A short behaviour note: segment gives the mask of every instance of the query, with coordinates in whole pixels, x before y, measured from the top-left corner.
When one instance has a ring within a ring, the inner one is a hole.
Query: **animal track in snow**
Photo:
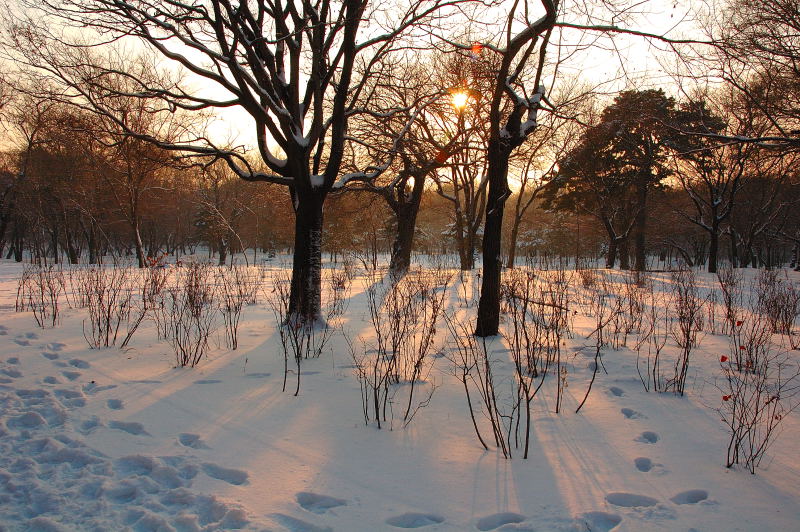
[[[209,476],[226,482],[235,485],[241,485],[247,483],[248,477],[248,473],[240,470],[222,467],[212,463],[204,463],[202,466],[204,472]]]
[[[7,359],[7,363],[10,364],[15,365],[19,364],[19,359],[16,357],[12,357]]]
[[[415,528],[419,528],[444,522],[444,518],[435,514],[427,514],[410,512],[389,518],[385,521],[388,525],[398,528],[403,528],[408,529]]]
[[[51,376],[47,376],[42,379],[43,383],[50,384],[56,384],[60,383],[60,382],[57,377]]]
[[[108,427],[114,429],[121,430],[128,433],[132,435],[150,435],[144,428],[142,424],[137,422],[109,421]]]
[[[118,399],[108,399],[107,404],[108,408],[114,410],[120,410],[124,408],[124,405],[122,400]]]
[[[2,373],[11,378],[18,378],[23,376],[22,372],[16,369],[12,368],[2,369]]]
[[[650,431],[646,431],[641,433],[641,435],[637,437],[634,441],[650,444],[654,444],[659,441],[659,437],[657,433]]]
[[[64,371],[63,370],[62,375],[68,379],[68,380],[73,381],[77,379],[81,376],[81,372],[68,371]]]
[[[69,364],[74,367],[80,369],[87,369],[91,366],[90,365],[89,363],[83,360],[79,359],[71,359],[70,361],[69,359]]]
[[[658,501],[651,497],[643,495],[623,492],[608,493],[605,498],[607,502],[616,506],[625,507],[646,507],[655,506]]]
[[[307,511],[318,514],[322,514],[333,508],[346,505],[347,501],[333,497],[309,492],[300,492],[296,494],[296,500],[301,507]]]
[[[609,392],[613,395],[617,397],[621,397],[625,395],[625,394],[624,390],[618,387],[614,386],[613,386],[609,388]]]
[[[587,530],[590,530],[594,532],[609,532],[621,523],[622,519],[619,515],[605,512],[595,511],[582,514],[579,519],[586,525]]]
[[[634,463],[637,469],[642,472],[649,472],[653,468],[653,464],[650,458],[643,457],[639,457],[634,460]]]
[[[696,489],[680,492],[670,499],[674,503],[679,505],[690,504],[696,504],[707,499],[709,494],[706,490]]]
[[[516,513],[508,512],[502,512],[483,517],[477,521],[476,526],[480,531],[487,531],[494,530],[503,526],[503,525],[520,523],[526,519],[525,516]]]
[[[66,344],[57,342],[51,342],[46,345],[47,349],[51,350],[52,351],[61,351],[65,346],[66,348]]]
[[[55,360],[59,358],[58,354],[45,351],[46,352],[42,352],[42,356],[50,360]]]
[[[207,449],[209,448],[198,435],[190,433],[181,433],[178,437],[179,442],[181,445],[195,449]]]
[[[623,408],[622,407],[621,412],[627,419],[635,419],[646,418],[646,416],[635,410],[628,408]]]

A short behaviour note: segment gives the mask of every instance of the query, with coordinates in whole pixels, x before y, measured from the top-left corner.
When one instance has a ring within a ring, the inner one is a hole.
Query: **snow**
[[[599,372],[587,404],[574,415],[591,375],[594,355],[593,322],[577,308],[571,337],[564,337],[569,382],[560,414],[555,414],[554,378],[534,400],[530,459],[512,446],[513,460],[504,460],[498,450],[484,451],[474,435],[461,386],[445,353],[446,327],[441,326],[428,383],[437,385],[431,400],[404,429],[401,418],[382,430],[364,424],[359,386],[346,342],[339,332],[321,358],[303,361],[300,396],[281,392],[283,360],[274,317],[265,299],[274,270],[258,267],[264,279],[257,303],[244,308],[237,351],[226,350],[221,329],[209,356],[196,368],[175,368],[169,345],[158,340],[153,322],[145,321],[127,348],[89,349],[81,331],[86,309],[64,307],[57,327],[39,329],[31,312],[14,312],[20,265],[0,260],[0,531],[175,530],[377,531],[413,528],[442,531],[487,530],[521,531],[800,530],[800,464],[795,460],[800,428],[796,412],[784,419],[781,432],[754,477],[746,469],[724,468],[727,434],[714,409],[721,402],[714,381],[729,338],[706,331],[692,358],[686,397],[644,391],[636,370],[636,352],[627,347],[602,349],[607,374]],[[361,272],[355,277],[341,324],[353,339],[371,340],[366,288],[381,278]],[[473,315],[479,282],[476,275],[452,273],[446,304],[452,312]],[[500,368],[509,367],[508,350],[500,339],[489,339],[488,346]],[[714,276],[697,274],[705,290],[716,285]],[[667,284],[670,275],[653,273],[652,277]],[[664,356],[678,353],[671,339]]]

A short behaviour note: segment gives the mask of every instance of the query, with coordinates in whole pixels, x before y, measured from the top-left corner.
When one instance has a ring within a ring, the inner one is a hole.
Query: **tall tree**
[[[540,5],[543,12],[537,20],[529,18],[532,11],[526,2],[515,2],[508,12],[504,32],[503,45],[494,49],[500,56],[500,63],[495,73],[493,85],[489,98],[489,134],[487,150],[487,172],[488,190],[484,234],[482,244],[483,272],[475,334],[484,337],[498,334],[500,314],[500,282],[502,268],[501,241],[505,200],[511,195],[508,183],[509,157],[521,145],[537,126],[537,116],[544,94],[544,88],[541,84],[546,47],[555,24],[559,1],[555,0],[541,0]],[[538,44],[540,61],[536,76],[532,81],[533,92],[526,92],[520,78]],[[519,16],[524,23],[519,24]]]
[[[357,107],[366,81],[383,56],[401,45],[399,40],[409,29],[439,16],[449,15],[466,0],[441,0],[409,1],[387,10],[382,3],[363,0],[329,0],[273,2],[234,2],[227,0],[192,3],[139,0],[53,0],[30,4],[30,9],[43,9],[47,16],[41,21],[29,19],[17,25],[11,36],[24,51],[26,61],[68,85],[82,102],[90,98],[75,81],[69,46],[57,47],[64,32],[52,27],[54,19],[87,30],[97,30],[97,42],[132,37],[191,74],[190,78],[214,85],[218,90],[193,91],[190,84],[132,75],[124,65],[118,67],[140,86],[129,93],[159,99],[161,104],[151,103],[154,112],[181,109],[196,110],[242,107],[253,119],[257,147],[266,168],[263,172],[251,164],[240,151],[221,148],[204,136],[168,142],[156,135],[137,135],[162,147],[225,160],[239,177],[253,181],[268,181],[289,187],[295,214],[294,255],[289,312],[293,317],[305,320],[318,319],[321,306],[321,244],[324,201],[338,180],[352,177],[339,175],[346,147],[348,118]],[[362,173],[377,175],[387,167],[378,163]],[[96,88],[103,90],[101,74],[90,78]],[[102,98],[94,98],[91,105],[105,113]],[[376,24],[368,31],[362,27],[362,21],[372,19]],[[108,71],[108,67],[94,62],[96,72]],[[353,76],[358,63],[363,67],[359,75]]]

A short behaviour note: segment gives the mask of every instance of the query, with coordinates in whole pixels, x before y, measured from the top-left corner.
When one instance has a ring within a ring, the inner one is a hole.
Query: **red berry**
[[[721,362],[725,363],[724,362],[728,361],[728,357],[724,355],[722,357],[721,355],[720,362]]]

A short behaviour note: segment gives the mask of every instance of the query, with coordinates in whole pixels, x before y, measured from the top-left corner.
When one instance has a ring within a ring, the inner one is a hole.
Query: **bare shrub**
[[[515,369],[516,405],[512,412],[517,413],[515,439],[518,448],[520,443],[518,438],[520,419],[524,414],[523,443],[523,458],[528,459],[531,424],[531,407],[534,399],[541,389],[550,371],[550,365],[556,357],[550,354],[553,349],[551,329],[546,324],[541,302],[537,305],[537,282],[535,274],[529,270],[515,269],[505,280],[506,299],[508,311],[507,330],[504,335],[508,343]],[[460,370],[463,379],[463,363]]]
[[[130,319],[133,301],[129,268],[115,266],[107,267],[100,267],[87,268],[82,279],[83,285],[81,289],[87,295],[88,329],[85,320],[83,326],[83,333],[84,337],[91,348],[115,346],[121,325]]]
[[[682,268],[672,274],[673,304],[673,312],[676,316],[672,329],[672,336],[681,350],[675,362],[672,376],[665,384],[665,390],[684,395],[691,355],[694,348],[698,343],[698,335],[703,329],[703,313],[704,301],[699,295],[694,272],[687,268]]]
[[[380,429],[382,423],[389,421],[393,415],[391,407],[400,389],[408,392],[403,402],[403,424],[407,425],[419,409],[428,404],[435,389],[434,385],[430,385],[427,395],[420,401],[415,401],[415,394],[422,383],[426,381],[432,365],[430,355],[433,349],[437,322],[444,306],[446,287],[436,286],[435,276],[408,275],[392,284],[384,291],[380,282],[373,283],[367,290],[369,313],[375,336],[375,344],[369,348],[365,343],[358,353],[350,346],[362,392],[362,400],[366,421],[374,420]]]
[[[15,308],[17,312],[31,311],[38,326],[42,328],[49,326],[54,327],[58,324],[60,316],[60,298],[65,288],[64,272],[56,265],[31,265],[24,267],[18,286]]]
[[[217,284],[220,288],[219,301],[220,310],[223,318],[226,346],[234,351],[238,348],[238,329],[242,311],[245,305],[253,302],[256,298],[257,286],[250,277],[247,268],[239,265],[233,265],[229,268],[221,268],[216,272]]]
[[[453,363],[455,376],[463,385],[469,413],[476,435],[484,449],[489,449],[477,422],[478,416],[485,418],[489,423],[495,446],[500,449],[505,458],[512,457],[507,435],[512,426],[513,412],[509,414],[503,411],[502,404],[498,402],[492,365],[489,360],[485,338],[476,338],[472,333],[472,322],[460,318],[453,314],[444,313],[445,322],[449,331],[450,349],[447,358]],[[473,392],[477,398],[473,402]]]
[[[800,403],[800,366],[785,352],[773,352],[768,341],[764,347],[754,351],[754,356],[745,372],[741,370],[735,360],[724,356],[720,358],[722,378],[718,387],[722,395],[720,406],[716,408],[729,432],[726,461],[727,468],[740,463],[754,474],[777,434],[780,425],[788,414],[797,408]],[[765,328],[766,324],[761,321],[761,326]]]
[[[725,323],[724,332],[731,335],[735,330],[736,324],[742,317],[743,298],[742,289],[742,275],[741,271],[728,265],[719,269],[717,276],[722,295],[722,299],[725,310],[725,315],[724,319]]]
[[[791,335],[794,323],[800,313],[800,290],[787,277],[781,278],[777,270],[761,270],[756,280],[755,292],[757,299],[756,309],[768,319],[771,331],[780,334]]]
[[[293,361],[296,382],[294,396],[299,395],[301,375],[301,364],[304,359],[319,358],[333,335],[335,330],[330,323],[343,310],[344,298],[339,302],[334,301],[328,308],[326,318],[315,321],[305,321],[289,315],[289,300],[291,281],[283,269],[272,276],[272,289],[267,298],[277,322],[280,341],[284,358],[284,372],[283,389],[285,393],[289,371],[289,360]]]
[[[209,338],[215,327],[216,309],[214,305],[214,288],[211,282],[211,270],[208,264],[191,263],[181,269],[174,285],[166,290],[164,296],[164,305],[160,309],[160,318],[165,327],[166,339],[173,349],[177,365],[183,367],[188,366],[195,367],[205,355],[209,346]]]
[[[657,392],[665,391],[665,378],[662,372],[661,360],[662,352],[670,336],[671,322],[664,292],[653,290],[650,295],[645,314],[643,329],[635,346],[637,353],[637,371],[646,392],[653,390]],[[642,351],[646,345],[647,355],[643,363]]]
[[[577,270],[579,278],[581,282],[581,286],[585,289],[589,289],[594,288],[597,283],[598,277],[597,270],[581,268]]]

